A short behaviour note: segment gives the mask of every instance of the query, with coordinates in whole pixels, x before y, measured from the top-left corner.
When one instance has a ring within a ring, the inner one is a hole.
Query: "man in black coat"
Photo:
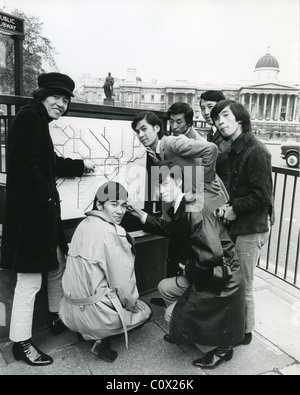
[[[223,223],[227,225],[228,231],[235,243],[237,254],[243,270],[245,281],[245,294],[246,316],[245,339],[244,344],[249,344],[252,339],[252,333],[255,327],[254,272],[260,257],[263,246],[268,242],[271,227],[275,221],[273,208],[274,202],[271,155],[266,146],[254,136],[251,130],[251,121],[250,114],[243,105],[231,100],[224,100],[216,104],[211,113],[211,117],[221,134],[231,141],[231,151],[229,155],[230,171],[230,187],[228,191],[230,196],[229,202],[221,208],[224,214]]]
[[[69,177],[82,176],[85,170],[93,171],[94,166],[90,160],[75,160],[58,157],[55,153],[49,130],[49,122],[60,118],[68,109],[75,85],[73,80],[69,76],[59,73],[47,73],[39,76],[38,81],[39,88],[34,92],[32,101],[23,107],[13,120],[9,130],[6,150],[7,154],[7,190],[3,229],[1,256],[1,268],[14,270],[17,274],[17,282],[14,298],[10,330],[10,339],[14,342],[13,351],[15,358],[24,360],[27,364],[44,366],[53,362],[52,358],[39,351],[31,340],[33,315],[35,296],[41,287],[43,273],[48,273],[48,287],[49,309],[52,314],[52,323],[51,330],[53,334],[58,334],[65,328],[58,317],[59,303],[62,296],[61,280],[64,268],[65,258],[68,248],[60,215],[60,201],[56,185],[55,176]]]
[[[233,355],[232,345],[242,342],[244,337],[244,285],[239,263],[236,257],[234,247],[223,225],[219,223],[213,213],[203,205],[203,200],[200,196],[182,192],[182,179],[173,176],[172,171],[165,166],[161,170],[159,185],[159,190],[162,200],[171,204],[169,212],[171,221],[166,221],[162,219],[148,215],[129,202],[127,209],[144,223],[143,229],[148,232],[164,236],[169,238],[170,258],[177,267],[178,275],[161,281],[158,288],[167,306],[165,317],[166,321],[170,322],[170,335],[166,335],[164,339],[169,342],[179,344],[191,343],[199,345],[201,350],[206,352],[210,350],[205,357],[194,361],[195,366],[208,369],[214,368],[223,361],[231,359]],[[223,266],[224,261],[231,266],[232,275],[222,281],[217,281],[216,274]],[[179,174],[177,170],[173,169],[175,174]]]

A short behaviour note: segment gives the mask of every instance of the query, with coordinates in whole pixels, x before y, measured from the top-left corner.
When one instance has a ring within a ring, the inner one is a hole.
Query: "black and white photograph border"
[[[9,330],[16,278],[15,273],[0,268],[0,376],[19,375],[99,375],[107,377],[102,389],[129,389],[137,392],[143,389],[199,389],[199,377],[203,375],[300,375],[300,312],[299,227],[300,216],[299,181],[300,109],[299,74],[300,45],[299,41],[300,11],[299,0],[88,0],[84,2],[75,0],[0,0],[0,73],[8,67],[6,43],[11,34],[7,29],[15,29],[13,17],[24,19],[23,61],[28,50],[25,38],[33,33],[33,27],[40,29],[35,43],[39,46],[41,65],[23,62],[21,76],[13,72],[13,86],[0,78],[0,128],[1,132],[0,173],[0,250],[6,182],[6,135],[15,111],[25,104],[36,86],[31,87],[27,79],[30,69],[64,73],[75,80],[74,94],[67,116],[52,125],[52,136],[56,153],[76,159],[94,159],[97,172],[78,178],[58,180],[65,231],[70,240],[79,219],[92,202],[93,190],[84,191],[84,187],[98,189],[97,178],[114,179],[123,164],[146,163],[146,152],[130,125],[139,111],[154,111],[163,119],[166,130],[170,130],[166,112],[173,102],[187,102],[194,110],[194,128],[205,138],[209,127],[201,114],[200,97],[205,90],[220,90],[229,99],[240,102],[249,111],[253,134],[266,146],[272,157],[272,170],[275,201],[275,221],[268,243],[264,247],[255,272],[254,290],[256,311],[252,343],[234,347],[234,357],[211,370],[194,367],[192,362],[206,355],[195,345],[177,345],[165,341],[164,336],[169,333],[169,325],[165,320],[165,307],[152,304],[151,300],[161,297],[156,286],[165,275],[168,243],[164,237],[147,234],[130,222],[129,232],[136,242],[137,256],[135,270],[141,300],[151,306],[153,316],[140,329],[129,333],[129,349],[125,346],[124,335],[113,339],[112,344],[119,357],[112,363],[106,363],[91,352],[91,342],[83,340],[77,333],[67,330],[55,337],[49,331],[46,277],[36,298],[33,323],[33,343],[54,360],[50,366],[31,366],[14,358]],[[114,78],[110,94],[103,88],[108,74]]]

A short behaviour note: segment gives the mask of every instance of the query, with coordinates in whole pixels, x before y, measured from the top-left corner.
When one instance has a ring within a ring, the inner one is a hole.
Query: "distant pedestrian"
[[[55,180],[55,176],[71,177],[82,176],[85,170],[94,171],[94,164],[88,160],[74,160],[57,156],[49,133],[49,123],[60,118],[68,110],[75,85],[73,80],[68,76],[64,74],[54,72],[40,75],[38,79],[38,88],[33,94],[33,100],[26,104],[14,118],[8,133],[7,146],[7,190],[3,229],[1,266],[5,269],[10,269],[17,272],[17,282],[14,296],[10,328],[10,338],[13,342],[13,354],[17,360],[22,360],[31,365],[44,366],[53,363],[52,358],[39,350],[32,342],[32,324],[35,298],[42,285],[42,274],[48,273],[48,291],[49,309],[51,313],[51,332],[56,335],[62,332],[65,328],[58,316],[59,304],[63,293],[61,283],[65,262],[65,258],[68,248],[60,215],[60,201]]]
[[[230,172],[229,203],[221,208],[224,213],[223,223],[228,226],[229,233],[236,244],[236,250],[244,273],[246,290],[246,323],[244,344],[249,344],[252,339],[252,332],[255,326],[255,313],[253,284],[254,280],[254,271],[260,257],[262,248],[268,241],[270,229],[274,222],[272,168],[271,155],[265,145],[256,138],[252,132],[250,116],[244,106],[234,101],[224,100],[216,104],[211,113],[214,123],[223,136],[231,140],[231,152],[229,156],[231,174]]]

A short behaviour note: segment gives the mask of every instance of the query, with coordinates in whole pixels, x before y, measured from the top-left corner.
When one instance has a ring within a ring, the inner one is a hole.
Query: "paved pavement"
[[[162,307],[153,306],[154,313],[151,321],[138,331],[129,334],[129,350],[126,350],[123,337],[114,341],[113,347],[119,354],[118,359],[112,364],[103,362],[90,352],[90,342],[80,342],[75,334],[68,331],[57,337],[51,336],[46,328],[34,334],[34,342],[45,352],[49,353],[54,359],[54,363],[47,367],[32,367],[22,362],[16,362],[11,353],[11,342],[0,343],[0,375],[112,375],[116,376],[149,375],[159,376],[166,375],[187,376],[216,375],[300,375],[300,291],[267,273],[257,268],[255,281],[256,313],[256,329],[252,343],[248,346],[235,347],[233,360],[222,364],[213,371],[203,370],[193,367],[192,360],[201,357],[200,351],[195,346],[178,346],[167,343],[162,339],[168,328],[163,318],[164,311]],[[143,300],[148,301],[158,293],[153,293],[141,296]]]

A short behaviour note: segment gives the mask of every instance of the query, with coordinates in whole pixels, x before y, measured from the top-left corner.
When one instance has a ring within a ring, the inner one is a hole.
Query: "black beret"
[[[39,75],[38,80],[38,84],[39,88],[57,89],[58,90],[67,93],[68,96],[70,96],[74,97],[73,91],[75,87],[75,83],[74,82],[68,75],[60,73],[54,72],[49,72],[51,73],[46,73]]]

